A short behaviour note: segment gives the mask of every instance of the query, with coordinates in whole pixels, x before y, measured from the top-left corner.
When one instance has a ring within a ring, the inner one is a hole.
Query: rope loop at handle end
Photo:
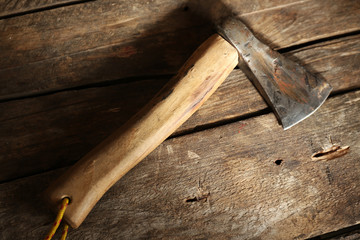
[[[47,235],[44,239],[45,240],[51,240],[60,224],[64,215],[66,209],[70,201],[71,200],[67,197],[66,197],[62,199],[61,206],[59,210],[55,220],[52,227]],[[64,229],[61,238],[61,240],[65,240],[67,235],[68,229],[68,224],[65,223],[64,225]]]

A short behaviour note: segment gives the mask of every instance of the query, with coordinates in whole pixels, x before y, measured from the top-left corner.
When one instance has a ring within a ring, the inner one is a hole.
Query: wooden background
[[[339,234],[348,239],[359,239],[360,209],[360,27],[360,0],[318,0],[314,1],[276,0],[239,0],[228,2],[232,9],[263,41],[331,83],[334,90],[329,100],[311,117],[287,131],[282,130],[274,116],[251,83],[239,69],[235,69],[213,96],[177,131],[111,189],[96,206],[80,228],[69,232],[69,239],[303,239],[313,237],[317,239],[339,239]],[[122,0],[96,1],[50,0],[43,1],[17,0],[0,0],[0,239],[38,239],[45,236],[54,218],[41,199],[42,191],[62,172],[138,111],[175,73],[201,42],[213,33],[206,22],[195,15],[185,0],[130,1]],[[337,152],[325,154],[323,160],[311,158],[314,154],[328,151],[338,146]]]

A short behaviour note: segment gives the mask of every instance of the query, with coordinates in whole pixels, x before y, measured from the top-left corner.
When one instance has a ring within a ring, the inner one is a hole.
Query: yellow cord
[[[69,198],[64,198],[62,201],[61,206],[54,223],[51,229],[48,234],[45,238],[44,240],[51,240],[54,235],[63,217],[65,211],[69,203]],[[67,233],[68,229],[68,225],[66,223],[64,226],[64,230],[61,237],[61,240],[65,240]]]
[[[65,223],[62,235],[60,240],[65,240],[67,235],[69,226],[66,224]]]

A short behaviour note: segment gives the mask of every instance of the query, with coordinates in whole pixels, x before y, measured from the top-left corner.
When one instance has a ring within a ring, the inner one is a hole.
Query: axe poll
[[[215,34],[210,37],[195,51],[178,72],[146,106],[125,124],[69,169],[46,190],[45,197],[55,210],[63,198],[67,197],[71,200],[64,216],[65,221],[74,228],[78,227],[84,220],[93,207],[108,189],[167,138],[199,108],[211,95],[227,77],[239,62],[239,58],[247,64],[248,68],[256,78],[255,85],[272,108],[285,129],[290,127],[309,116],[323,103],[330,93],[331,87],[327,82],[314,76],[298,64],[286,58],[259,41],[247,27],[237,18],[229,16],[217,19],[216,28],[219,34]]]

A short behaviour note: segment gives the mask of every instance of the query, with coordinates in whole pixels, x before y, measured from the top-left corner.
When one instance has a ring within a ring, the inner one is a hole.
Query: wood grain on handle
[[[137,114],[67,171],[46,190],[45,196],[52,206],[56,209],[62,198],[69,197],[71,202],[65,213],[64,218],[73,228],[77,228],[82,222],[97,202],[109,188],[160,144],[169,136],[201,106],[226,78],[238,63],[238,53],[230,44],[216,34],[208,39],[197,49],[180,70],[178,74]]]

